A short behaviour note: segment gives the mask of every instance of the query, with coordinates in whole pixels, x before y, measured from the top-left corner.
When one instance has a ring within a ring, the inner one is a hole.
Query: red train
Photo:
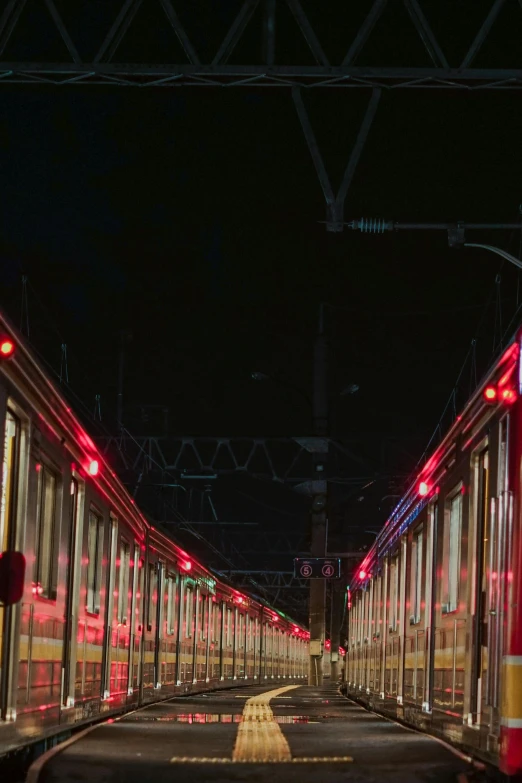
[[[350,624],[345,674],[347,692],[374,708],[444,738],[511,775],[522,774],[522,329],[484,380],[391,515],[361,565],[348,595]]]
[[[59,391],[5,317],[0,315],[0,543],[0,590],[5,604],[0,606],[0,755],[61,734],[98,717],[178,694],[240,684],[304,680],[308,671],[308,633],[284,614],[220,581],[144,518]],[[16,560],[12,552],[22,553],[27,567],[20,601],[16,595]]]

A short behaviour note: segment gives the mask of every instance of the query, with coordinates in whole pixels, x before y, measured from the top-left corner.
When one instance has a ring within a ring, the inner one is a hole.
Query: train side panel
[[[376,709],[445,738],[511,774],[522,772],[522,755],[516,733],[522,725],[522,705],[517,701],[518,681],[510,668],[522,660],[522,648],[516,630],[520,625],[520,608],[515,600],[520,559],[521,496],[520,399],[509,405],[486,406],[479,390],[464,415],[458,418],[453,429],[421,476],[423,480],[404,497],[363,562],[351,591],[348,647],[345,674],[347,692]],[[518,365],[510,361],[496,369],[492,377],[499,387],[511,389],[519,375]],[[514,354],[512,346],[506,356]]]

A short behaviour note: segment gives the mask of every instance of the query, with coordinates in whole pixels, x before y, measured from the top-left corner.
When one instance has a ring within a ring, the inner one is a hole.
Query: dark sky
[[[1,85],[0,162],[3,201],[0,213],[1,305],[19,323],[23,272],[28,275],[31,338],[50,363],[59,368],[61,341],[68,343],[70,384],[90,408],[99,392],[106,421],[114,414],[119,329],[133,332],[125,385],[125,402],[168,405],[175,434],[299,434],[310,430],[309,410],[299,394],[281,386],[250,381],[249,372],[257,369],[310,392],[311,346],[320,301],[327,302],[332,395],[353,381],[361,385],[357,396],[337,398],[334,408],[335,434],[347,437],[367,432],[393,434],[410,456],[399,468],[413,467],[436,424],[479,323],[479,371],[492,359],[495,300],[494,282],[502,261],[481,251],[448,249],[444,233],[405,233],[373,237],[352,232],[326,233],[323,196],[287,89],[129,89],[114,87],[29,87]],[[517,221],[520,203],[522,116],[519,92],[411,91],[385,91],[346,202],[345,217],[376,217],[413,221]],[[339,182],[367,102],[368,90],[307,91],[305,100],[334,185]],[[401,11],[387,21],[364,58],[376,64],[426,64],[408,20]],[[210,51],[239,4],[198,1],[182,7],[186,26],[201,52]],[[346,4],[305,4],[324,44],[340,56],[368,3],[349,14]],[[475,33],[490,3],[473,3],[473,17],[442,1],[433,25],[450,54],[457,58]],[[522,18],[517,3],[497,21],[493,38],[477,63],[513,65]],[[5,59],[27,58],[51,57],[52,44],[36,11],[27,19],[26,39],[15,37]],[[126,61],[164,51],[142,18],[120,55]],[[500,292],[504,330],[517,305],[517,272],[503,266]],[[289,21],[282,17],[279,61],[294,62],[305,56]],[[94,20],[102,4],[84,1],[66,21],[79,26],[80,9],[92,23],[86,41],[90,45],[98,33]],[[500,232],[469,237],[519,252],[519,237]],[[236,61],[259,48],[254,27]],[[105,12],[114,16],[117,3],[106,2]],[[470,392],[468,370],[460,395]],[[451,9],[454,26],[446,24]]]

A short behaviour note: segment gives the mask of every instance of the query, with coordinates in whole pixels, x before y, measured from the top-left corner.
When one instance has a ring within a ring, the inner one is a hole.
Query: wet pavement
[[[57,752],[52,751],[32,766],[27,779],[28,783],[55,783],[92,781],[138,783],[145,781],[187,783],[231,783],[239,780],[255,783],[338,783],[375,783],[382,781],[422,783],[465,783],[471,770],[470,765],[431,737],[414,732],[369,712],[340,695],[334,687],[283,686],[275,683],[271,686],[240,688],[189,697],[179,697],[141,709],[120,719],[107,722],[83,732]]]

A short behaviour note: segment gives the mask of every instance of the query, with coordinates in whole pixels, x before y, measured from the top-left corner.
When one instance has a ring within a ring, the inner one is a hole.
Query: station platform
[[[334,686],[273,686],[240,688],[176,698],[149,706],[83,731],[38,759],[28,771],[27,783],[101,782],[106,783],[142,783],[147,779],[159,783],[177,783],[245,781],[252,783],[337,783],[372,783],[392,781],[399,783],[464,783],[482,780],[467,760],[437,740],[405,728],[368,711],[342,696]]]

